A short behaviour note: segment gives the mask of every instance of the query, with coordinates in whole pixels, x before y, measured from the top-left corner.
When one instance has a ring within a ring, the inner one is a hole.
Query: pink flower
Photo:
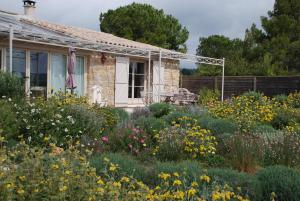
[[[133,146],[130,144],[128,146],[131,150]]]
[[[104,136],[101,138],[104,143],[107,144],[109,143],[109,139],[108,136]]]
[[[145,143],[145,139],[142,139],[141,138],[140,143],[144,144]]]

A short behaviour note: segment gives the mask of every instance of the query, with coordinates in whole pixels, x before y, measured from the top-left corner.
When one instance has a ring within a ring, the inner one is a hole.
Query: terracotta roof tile
[[[64,25],[53,23],[46,21],[33,18],[21,17],[20,16],[20,21],[33,25],[49,30],[63,34],[69,36],[76,37],[93,42],[97,42],[116,45],[126,47],[135,48],[139,48],[148,50],[159,51],[159,50],[168,51],[172,52],[172,51],[161,48],[151,45],[134,41],[119,37],[107,33],[101,32],[96,31],[88,29],[75,27]]]

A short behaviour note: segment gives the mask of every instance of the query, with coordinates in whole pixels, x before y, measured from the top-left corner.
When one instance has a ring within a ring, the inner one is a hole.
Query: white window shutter
[[[116,69],[115,76],[116,74],[115,81],[115,106],[118,107],[126,107],[128,104],[128,92],[129,72],[129,58],[127,57],[116,57]]]
[[[164,70],[165,68],[163,62],[159,68],[159,61],[154,61],[153,64],[153,102],[159,102],[159,93],[160,95],[164,93]],[[160,78],[160,82],[159,80]]]

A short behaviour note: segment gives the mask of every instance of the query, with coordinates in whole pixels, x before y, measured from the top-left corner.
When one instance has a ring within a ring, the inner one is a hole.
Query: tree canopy
[[[168,49],[176,50],[177,51],[186,52],[187,48],[185,42],[187,41],[189,34],[188,30],[180,24],[178,20],[171,15],[165,14],[163,10],[156,9],[150,5],[144,4],[133,3],[124,7],[120,7],[115,10],[109,10],[105,13],[101,13],[100,18],[100,28],[102,32],[110,33],[117,36],[140,42],[146,43]]]
[[[273,11],[268,11],[268,17],[261,17],[262,29],[258,29],[255,24],[245,31],[245,36],[244,40],[236,39],[230,39],[224,36],[211,36],[204,38],[200,38],[197,54],[210,57],[226,58],[226,66],[225,71],[226,75],[268,75],[268,76],[300,73],[300,0],[276,0]],[[203,75],[219,75],[219,71],[214,68],[201,65],[197,72]]]

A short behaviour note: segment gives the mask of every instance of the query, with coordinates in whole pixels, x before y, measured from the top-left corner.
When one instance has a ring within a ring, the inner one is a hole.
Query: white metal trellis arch
[[[156,48],[157,49],[146,49],[133,47],[129,47],[112,44],[93,41],[57,35],[51,35],[48,33],[38,33],[31,31],[26,31],[13,26],[13,25],[6,26],[0,25],[0,36],[8,36],[10,57],[9,56],[10,64],[10,70],[12,70],[12,59],[13,41],[16,41],[34,43],[44,45],[63,47],[67,48],[71,46],[77,49],[89,51],[109,53],[119,55],[131,56],[144,58],[149,60],[149,67],[152,58],[158,58],[159,62],[159,68],[161,68],[162,63],[162,59],[167,59],[192,62],[198,64],[205,64],[218,66],[222,66],[222,86],[221,97],[222,103],[224,100],[224,84],[225,62],[225,58],[221,59],[212,58],[200,56],[189,54],[179,53],[179,52]],[[161,95],[159,91],[159,101]],[[150,83],[148,83],[148,87],[150,87]]]

